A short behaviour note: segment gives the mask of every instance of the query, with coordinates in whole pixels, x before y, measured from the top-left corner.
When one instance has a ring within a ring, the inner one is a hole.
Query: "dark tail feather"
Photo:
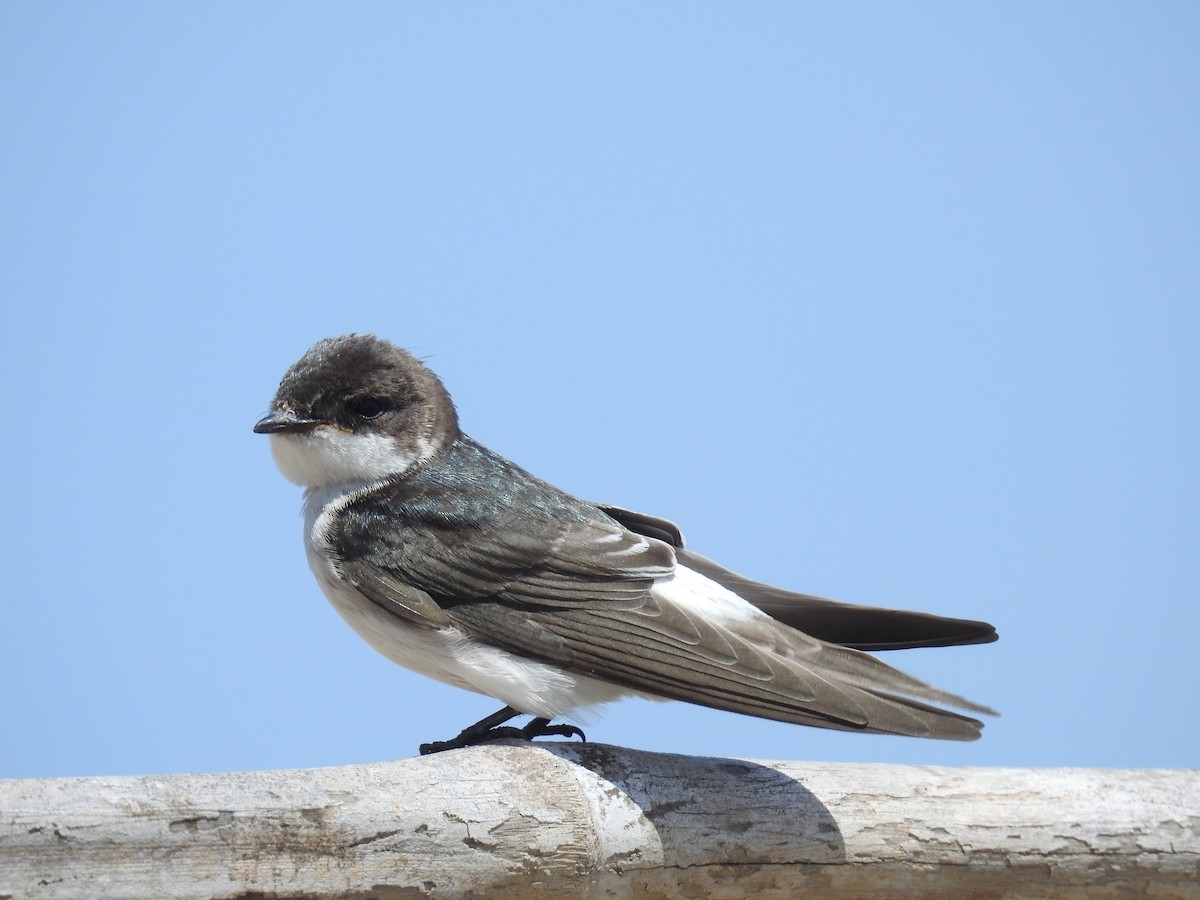
[[[777,620],[826,642],[868,651],[977,644],[995,641],[998,636],[993,626],[985,622],[945,617],[924,613],[849,604],[792,592],[757,582],[726,569],[699,554],[677,549],[678,560],[726,587]]]
[[[674,547],[680,562],[721,584],[779,621],[826,642],[868,651],[977,644],[995,641],[999,637],[994,627],[986,622],[937,616],[931,614],[849,604],[787,591],[737,574],[698,554],[685,550],[681,530],[669,520],[612,506],[602,506],[603,511],[629,529],[643,535],[663,541]]]

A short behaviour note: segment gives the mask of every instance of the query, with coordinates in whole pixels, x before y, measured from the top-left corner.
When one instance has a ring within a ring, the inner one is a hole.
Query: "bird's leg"
[[[500,737],[512,737],[523,736],[520,729],[498,727],[521,713],[507,705],[498,711],[467,727],[456,737],[450,740],[420,744],[419,751],[422,756],[446,750],[463,748]]]
[[[543,736],[577,736],[586,741],[583,731],[572,725],[550,725],[547,718],[535,718],[523,728],[502,727],[504,723],[521,714],[514,708],[507,706],[464,729],[457,737],[450,740],[420,744],[419,751],[421,756],[452,749],[459,749],[502,738],[522,738],[528,740]]]

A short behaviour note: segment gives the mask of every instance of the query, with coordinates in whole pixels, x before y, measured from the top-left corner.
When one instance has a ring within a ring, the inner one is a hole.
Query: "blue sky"
[[[821,732],[675,704],[619,703],[588,729],[591,739],[651,749],[726,756],[969,765],[1196,766],[1200,459],[1200,7],[1190,3],[606,4],[22,3],[0,5],[0,279],[7,515],[0,519],[5,575],[0,614],[0,777],[229,770],[342,764],[412,755],[418,742],[448,737],[498,704],[408,673],[374,654],[327,606],[303,561],[298,491],[274,470],[265,438],[250,433],[286,367],[321,336],[371,330],[424,356],[452,390],[467,432],[567,491],[677,519],[693,548],[757,579],[841,599],[991,620],[1003,637],[991,646],[891,654],[888,662],[1003,711],[974,745]]]

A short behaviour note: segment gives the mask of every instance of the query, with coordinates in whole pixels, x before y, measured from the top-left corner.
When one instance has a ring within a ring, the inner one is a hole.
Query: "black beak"
[[[299,416],[292,410],[286,408],[274,410],[255,424],[253,431],[260,434],[271,434],[295,432],[303,432],[321,424],[321,420],[303,418]]]

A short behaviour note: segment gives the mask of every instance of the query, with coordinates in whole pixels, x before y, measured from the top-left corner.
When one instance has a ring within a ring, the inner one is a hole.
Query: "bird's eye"
[[[349,410],[354,414],[365,419],[373,419],[381,415],[384,410],[384,403],[377,398],[368,396],[350,401],[348,405]]]

